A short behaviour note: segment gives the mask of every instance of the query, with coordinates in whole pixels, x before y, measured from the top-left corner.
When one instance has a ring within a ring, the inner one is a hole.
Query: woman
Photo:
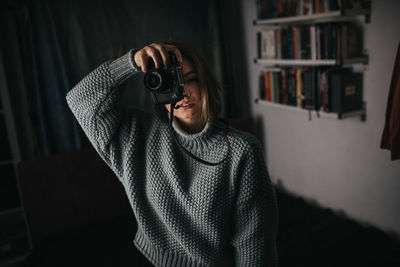
[[[138,51],[134,49],[120,58],[103,64],[87,76],[67,94],[68,104],[91,142],[104,161],[109,165],[123,184],[138,223],[138,229],[134,241],[135,246],[146,258],[149,266],[277,266],[276,242],[277,224],[277,209],[275,195],[270,182],[260,143],[253,136],[229,127],[217,119],[221,108],[217,82],[202,58],[190,46],[176,42],[165,42],[146,46]],[[169,64],[169,52],[174,53],[182,68],[185,81],[184,89],[186,96],[177,104],[171,128],[167,118],[171,109],[170,105],[154,105],[156,116],[137,110],[127,112],[119,104],[120,94],[119,85],[139,71],[147,72],[149,59],[153,60],[156,68]]]

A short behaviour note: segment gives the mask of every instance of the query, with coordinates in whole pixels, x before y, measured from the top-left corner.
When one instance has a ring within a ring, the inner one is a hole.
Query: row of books
[[[283,17],[309,15],[344,9],[353,9],[370,8],[371,0],[256,0],[257,14],[257,19],[267,19]]]
[[[277,29],[264,29],[259,31],[257,35],[258,51],[258,58],[265,59],[332,59],[341,60],[341,59],[358,57],[362,56],[363,50],[363,40],[362,31],[360,27],[353,23],[324,23],[326,24],[304,25],[287,25]]]
[[[361,109],[362,105],[362,73],[353,72],[351,68],[327,68],[305,67],[297,67],[295,68],[281,68],[267,69],[259,74],[259,86],[258,95],[259,99],[285,105],[312,110],[320,110],[327,112],[343,113]]]

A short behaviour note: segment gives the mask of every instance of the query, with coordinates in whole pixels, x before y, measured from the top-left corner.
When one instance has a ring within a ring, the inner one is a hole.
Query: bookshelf
[[[32,247],[27,224],[25,212],[22,202],[19,184],[17,177],[16,167],[21,158],[12,108],[2,59],[2,55],[0,52],[0,142],[1,146],[0,155],[0,267],[14,265],[20,263],[28,257],[29,251]]]
[[[338,66],[356,64],[362,64],[367,65],[369,60],[368,56],[366,55],[362,57],[348,58],[339,60],[335,59],[314,59],[316,60],[310,59],[263,59],[255,58],[253,62],[266,66]]]
[[[309,113],[310,119],[311,121],[311,116],[318,117],[333,119],[345,119],[347,118],[360,116],[361,121],[366,121],[365,104],[364,102],[363,105],[363,109],[359,110],[352,111],[344,113],[330,113],[322,111],[318,111],[318,112],[314,110],[312,111],[287,105],[284,105],[271,102],[263,100],[256,98],[255,101],[256,104],[259,104],[267,107],[271,107],[289,111],[294,112],[305,114]]]
[[[254,20],[253,23],[255,25],[275,25],[297,23],[323,22],[337,21],[340,20],[346,20],[350,17],[360,16],[364,16],[365,20],[365,24],[370,22],[370,9],[363,9],[354,9],[342,10],[330,11],[316,14],[295,16],[289,16],[280,18],[262,19]]]
[[[362,121],[366,121],[366,104],[362,99],[362,70],[368,69],[369,57],[363,49],[362,26],[355,22],[360,16],[364,17],[364,23],[370,23],[370,2],[366,0],[347,0],[343,1],[325,0],[256,0],[258,19],[253,21],[254,26],[261,28],[257,34],[258,51],[254,63],[264,68],[260,73],[258,85],[258,96],[255,100],[256,103],[264,106],[308,114],[310,119],[312,114],[323,118],[342,119],[360,116]],[[300,75],[294,74],[295,83],[288,81],[290,74],[296,69],[300,69],[306,73]],[[354,70],[358,70],[359,74],[348,74]],[[321,83],[322,72],[325,77]],[[291,98],[289,104],[288,94]],[[281,72],[277,76],[275,72]]]

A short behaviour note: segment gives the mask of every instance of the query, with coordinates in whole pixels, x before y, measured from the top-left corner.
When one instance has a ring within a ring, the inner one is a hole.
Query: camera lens
[[[145,76],[144,82],[146,87],[151,90],[157,90],[161,88],[162,84],[162,78],[159,72],[151,72],[151,73],[147,73]]]

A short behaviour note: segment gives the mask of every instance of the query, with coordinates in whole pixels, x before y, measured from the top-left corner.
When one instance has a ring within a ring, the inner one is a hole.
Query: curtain
[[[39,143],[41,156],[80,148],[89,144],[87,140],[66,104],[65,94],[88,73],[105,61],[114,59],[124,54],[131,48],[139,48],[150,43],[170,39],[187,42],[196,48],[211,65],[219,79],[223,77],[222,73],[220,45],[215,2],[211,0],[199,1],[172,0],[168,1],[153,0],[141,1],[128,0],[90,1],[66,0],[54,1],[46,0],[26,1],[27,19],[26,30],[32,75],[32,85],[35,127]],[[129,80],[127,88],[124,92],[127,106],[132,106],[151,111],[150,100],[142,85],[142,79],[136,77]]]
[[[222,78],[223,83],[225,104],[224,106],[226,118],[237,118],[250,116],[250,93],[251,88],[248,88],[247,64],[248,60],[246,53],[246,41],[244,38],[244,26],[242,14],[243,9],[241,5],[243,1],[239,0],[218,0],[216,3],[220,33],[219,32],[221,50],[222,52],[221,57],[223,69]]]

